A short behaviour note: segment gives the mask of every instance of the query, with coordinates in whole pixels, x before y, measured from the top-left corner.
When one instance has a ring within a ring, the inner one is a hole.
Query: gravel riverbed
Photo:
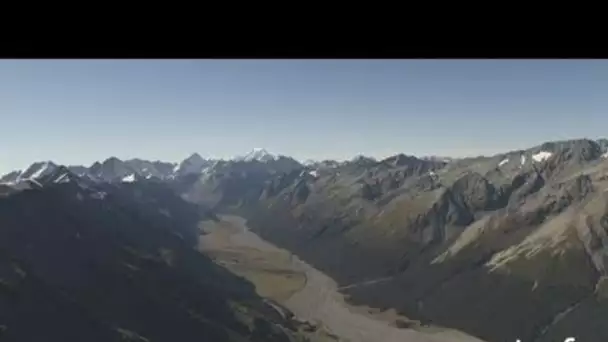
[[[352,306],[345,302],[338,290],[336,282],[328,276],[301,260],[296,256],[290,257],[292,270],[305,273],[307,281],[304,287],[281,304],[291,310],[299,319],[314,322],[321,322],[334,334],[340,337],[341,341],[361,342],[484,342],[461,332],[446,329],[434,332],[419,331],[412,329],[401,329],[387,322],[354,310]],[[230,236],[230,241],[233,247],[243,247],[254,248],[259,250],[273,252],[281,249],[262,239],[248,229],[244,219],[234,216],[227,216],[222,218],[232,223],[237,228]]]

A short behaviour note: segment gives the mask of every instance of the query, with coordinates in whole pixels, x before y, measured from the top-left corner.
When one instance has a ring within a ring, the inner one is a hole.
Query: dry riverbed
[[[456,331],[436,328],[424,330],[400,329],[395,324],[396,320],[407,321],[405,317],[400,317],[391,310],[386,312],[378,312],[370,308],[354,307],[345,302],[343,296],[339,293],[337,284],[329,277],[302,261],[294,255],[267,242],[248,230],[244,219],[234,216],[222,216],[220,222],[206,221],[201,223],[200,228],[205,234],[201,236],[199,243],[200,250],[231,271],[251,281],[260,295],[283,305],[293,312],[298,319],[313,322],[324,328],[319,331],[318,341],[332,340],[334,335],[341,341],[364,342],[483,342],[477,339]]]

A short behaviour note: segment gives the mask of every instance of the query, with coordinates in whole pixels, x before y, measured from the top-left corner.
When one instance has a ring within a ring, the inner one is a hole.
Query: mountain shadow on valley
[[[93,189],[72,182],[45,187],[41,189],[24,191],[0,198],[0,340],[5,341],[255,341],[290,341],[287,322],[256,295],[251,284],[223,269],[195,250],[198,237],[197,223],[204,218],[213,219],[213,214],[185,202],[162,184],[149,183],[145,185],[101,185]]]

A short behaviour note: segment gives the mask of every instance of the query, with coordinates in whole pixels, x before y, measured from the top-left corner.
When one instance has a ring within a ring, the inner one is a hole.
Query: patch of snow
[[[178,172],[180,168],[180,164],[177,164],[173,169],[173,171],[174,173]]]
[[[69,174],[65,173],[54,181],[54,183],[69,183],[69,180],[68,175]]]
[[[524,165],[526,161],[526,156],[522,154],[521,157],[521,165]]]
[[[28,180],[30,181],[34,184],[40,187],[43,187],[41,183],[40,184],[37,180],[33,179]]]
[[[152,178],[152,175],[150,174],[149,173],[146,177],[146,179],[148,179]]]
[[[32,179],[40,177],[49,167],[49,162],[47,162],[43,164],[41,168],[36,171],[30,178]]]
[[[428,174],[433,177],[434,176],[436,176],[436,173],[433,171],[429,171],[429,173]]]
[[[509,162],[509,159],[507,158],[503,160],[497,165],[500,167]]]
[[[540,151],[539,153],[532,155],[532,159],[537,162],[541,162],[545,160],[546,160],[552,156],[552,153],[550,152],[544,151]]]
[[[133,174],[131,174],[127,176],[122,179],[122,182],[127,183],[131,183],[135,181],[135,175]]]
[[[600,157],[607,158],[608,158],[608,152],[607,152],[601,155],[603,156]]]
[[[309,174],[314,177],[315,177],[315,178],[319,176],[319,174],[318,170],[312,170],[314,171],[310,171]]]

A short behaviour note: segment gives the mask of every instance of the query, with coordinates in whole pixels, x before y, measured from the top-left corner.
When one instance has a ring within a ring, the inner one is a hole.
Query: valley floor
[[[201,223],[200,228],[204,232],[199,241],[200,250],[231,271],[246,278],[256,286],[256,291],[262,296],[284,306],[293,312],[297,319],[312,322],[322,327],[313,338],[317,341],[327,341],[334,340],[356,342],[481,342],[481,340],[457,331],[437,328],[399,328],[395,323],[399,321],[409,323],[406,318],[398,316],[392,312],[376,312],[371,308],[355,307],[345,302],[343,295],[339,293],[337,284],[331,278],[309,265],[290,253],[267,242],[248,230],[245,219],[234,216],[222,216],[220,222],[206,221]]]

